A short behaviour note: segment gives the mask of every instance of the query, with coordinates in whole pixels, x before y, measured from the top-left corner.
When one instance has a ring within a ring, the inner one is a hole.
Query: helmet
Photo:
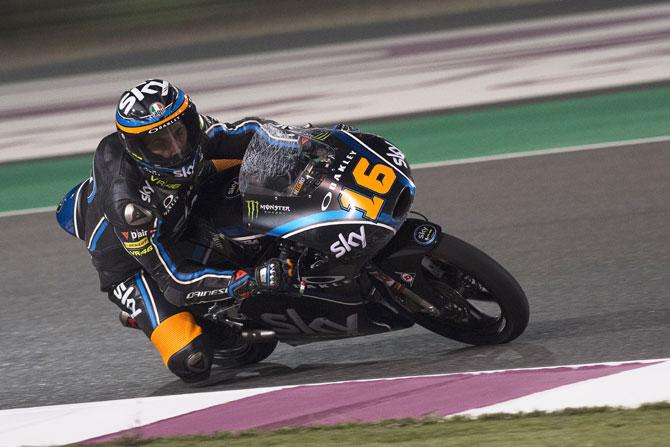
[[[176,183],[185,183],[198,173],[202,160],[200,119],[195,106],[183,91],[162,80],[152,79],[141,83],[121,95],[116,112],[116,124],[119,136],[127,152],[145,173]]]

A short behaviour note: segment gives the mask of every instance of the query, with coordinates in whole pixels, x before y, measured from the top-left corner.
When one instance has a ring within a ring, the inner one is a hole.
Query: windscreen
[[[316,188],[327,172],[334,157],[334,152],[332,148],[318,141],[314,140],[306,133],[266,124],[253,136],[246,151],[242,164],[240,174],[240,190],[244,193],[281,196],[296,196],[308,194]]]

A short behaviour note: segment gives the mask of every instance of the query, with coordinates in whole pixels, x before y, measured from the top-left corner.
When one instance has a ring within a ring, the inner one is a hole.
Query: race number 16
[[[365,188],[377,194],[382,195],[386,194],[391,188],[396,179],[396,175],[389,166],[382,164],[375,164],[370,169],[370,164],[367,159],[361,158],[358,162],[353,171],[353,176],[356,184]],[[380,197],[376,195],[368,196],[344,187],[339,198],[341,207],[346,210],[350,210],[352,206],[357,209],[363,212],[364,217],[373,220],[377,219],[385,201]]]

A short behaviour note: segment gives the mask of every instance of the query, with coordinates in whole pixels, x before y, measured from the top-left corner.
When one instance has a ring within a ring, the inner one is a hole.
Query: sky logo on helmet
[[[119,109],[122,110],[125,115],[128,115],[137,101],[141,101],[145,98],[145,94],[149,95],[158,93],[160,90],[154,90],[154,87],[160,87],[161,94],[164,96],[168,93],[169,83],[166,81],[151,80],[146,82],[139,84],[124,95],[119,104]]]

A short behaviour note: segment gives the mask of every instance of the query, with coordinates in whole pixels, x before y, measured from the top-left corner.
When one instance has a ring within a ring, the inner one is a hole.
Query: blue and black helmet
[[[174,182],[185,183],[197,172],[202,160],[200,119],[195,105],[182,90],[163,80],[151,79],[141,83],[121,95],[116,112],[116,124],[118,132],[125,149],[143,171],[149,174],[162,177]]]

